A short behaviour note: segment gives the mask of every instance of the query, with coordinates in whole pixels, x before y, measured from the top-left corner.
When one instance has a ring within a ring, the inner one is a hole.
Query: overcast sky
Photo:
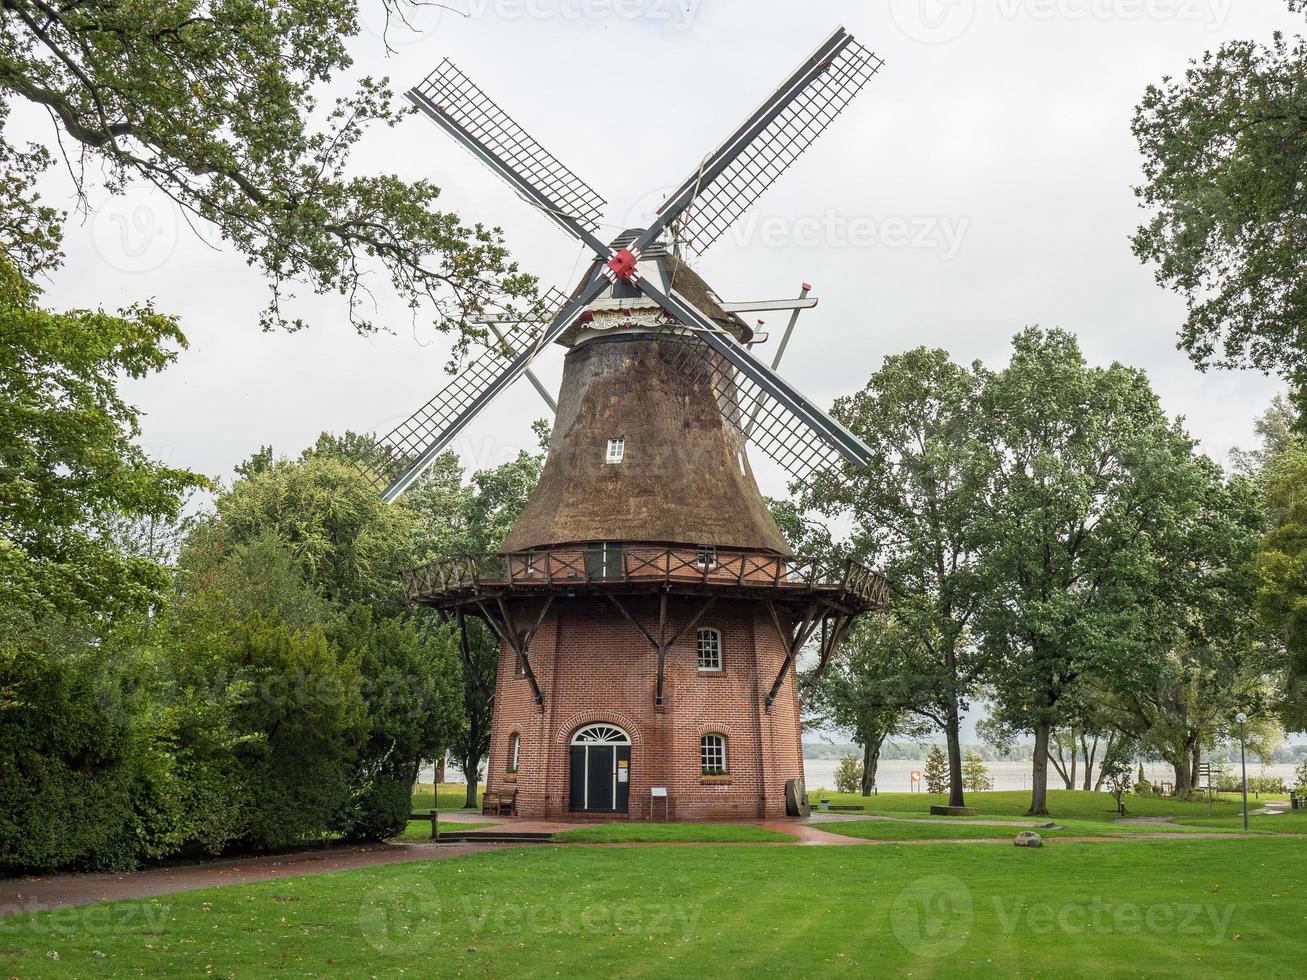
[[[424,11],[415,35],[394,34],[396,53],[386,58],[375,11],[355,45],[357,73],[389,74],[400,91],[450,55],[533,134],[609,199],[611,231],[637,223],[800,61],[841,22],[886,60],[884,70],[828,133],[698,265],[727,300],[789,296],[811,281],[822,304],[803,318],[782,372],[821,404],[861,386],[886,355],[920,344],[944,346],[958,359],[1002,363],[1011,335],[1028,323],[1071,329],[1094,362],[1121,361],[1147,369],[1169,413],[1183,415],[1208,452],[1223,459],[1230,447],[1251,442],[1251,423],[1278,388],[1260,374],[1198,374],[1174,345],[1184,303],[1158,288],[1128,248],[1140,216],[1131,189],[1141,176],[1129,120],[1144,88],[1226,38],[1268,38],[1276,27],[1297,28],[1281,0],[895,0],[872,3],[746,0],[452,0],[472,16]],[[166,374],[128,387],[144,413],[144,443],[169,462],[223,477],[262,443],[295,454],[324,429],[372,431],[410,413],[442,383],[449,342],[378,293],[393,335],[362,339],[351,331],[337,297],[306,299],[312,329],[293,335],[261,334],[256,317],[268,297],[258,275],[216,237],[200,240],[167,203],[141,189],[120,199],[93,193],[91,216],[67,229],[67,263],[46,290],[54,306],[115,306],[148,297],[180,317],[192,346]],[[570,286],[583,270],[583,250],[515,197],[427,120],[416,117],[364,144],[359,167],[431,178],[444,188],[443,206],[471,219],[502,225],[521,264],[548,284]],[[470,428],[457,447],[472,466],[488,465],[532,443],[529,421],[546,413],[537,395],[521,382]],[[52,173],[45,186],[49,197],[70,201],[64,175]],[[539,365],[549,384],[560,376],[561,349]],[[778,475],[760,466],[766,492],[783,491]],[[37,134],[49,125],[29,113],[15,121]]]

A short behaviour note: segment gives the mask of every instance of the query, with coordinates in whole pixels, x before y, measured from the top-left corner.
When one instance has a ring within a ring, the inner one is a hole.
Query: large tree
[[[969,636],[985,590],[977,559],[988,527],[987,497],[994,460],[980,436],[980,395],[986,375],[981,367],[965,368],[953,363],[944,351],[921,348],[888,358],[859,394],[837,401],[833,414],[872,448],[871,463],[863,473],[831,472],[816,478],[803,503],[828,516],[850,519],[853,555],[881,570],[892,584],[896,622],[930,659],[936,695],[927,710],[944,732],[948,746],[951,806],[964,806],[960,718],[984,671],[979,652]]]
[[[1143,373],[1118,365],[1100,369],[1087,365],[1074,338],[1065,332],[1030,329],[1015,337],[1011,362],[986,385],[986,431],[999,464],[990,515],[995,528],[985,547],[985,568],[990,580],[982,622],[984,646],[1002,666],[991,674],[998,716],[1010,726],[1035,734],[1031,813],[1045,814],[1050,735],[1064,721],[1064,701],[1086,675],[1125,678],[1143,668],[1149,651],[1151,595],[1167,569],[1157,549],[1195,509],[1197,476],[1190,439],[1166,418]]]
[[[1152,597],[1151,631],[1153,648],[1164,655],[1150,659],[1143,687],[1116,684],[1121,704],[1128,709],[1134,735],[1174,767],[1176,792],[1183,795],[1193,791],[1202,751],[1214,748],[1229,732],[1235,715],[1242,709],[1254,717],[1266,714],[1270,704],[1264,667],[1268,639],[1253,610],[1253,583],[1248,567],[1266,527],[1258,484],[1245,476],[1226,478],[1217,465],[1204,458],[1197,460],[1196,507],[1168,540],[1159,541],[1164,568]]]
[[[895,736],[921,738],[927,733],[927,723],[919,709],[933,707],[938,678],[934,677],[938,667],[912,632],[903,628],[891,615],[862,619],[844,640],[826,672],[817,682],[804,706],[810,726],[834,727],[848,733],[863,750],[861,794],[868,797],[875,789],[879,758],[885,741]]]
[[[499,230],[465,223],[436,206],[440,188],[425,180],[405,181],[393,174],[359,172],[353,152],[370,128],[393,128],[411,110],[399,108],[386,79],[355,78],[351,93],[320,106],[322,90],[350,72],[349,41],[360,33],[358,4],[352,0],[277,3],[270,0],[180,0],[170,3],[127,3],[111,0],[59,3],[48,0],[0,0],[0,125],[16,102],[30,103],[49,113],[51,146],[59,145],[76,194],[84,195],[88,166],[104,174],[111,192],[140,181],[158,188],[201,225],[213,228],[263,274],[272,290],[263,325],[302,326],[303,322],[286,305],[296,287],[345,297],[348,319],[360,332],[375,329],[369,282],[384,282],[404,304],[432,312],[438,329],[463,331],[471,315],[529,294],[534,284],[509,261]],[[59,219],[33,190],[35,178],[53,159],[42,147],[16,146],[0,132],[0,167],[7,175],[1,195],[0,250],[28,273],[57,263]],[[376,0],[393,29],[406,30],[402,14],[420,0]]]
[[[1135,254],[1156,266],[1157,282],[1186,296],[1189,310],[1180,343],[1198,365],[1250,366],[1307,384],[1307,272],[1302,261],[1307,242],[1307,40],[1278,33],[1267,43],[1235,40],[1207,53],[1179,76],[1149,87],[1136,112],[1133,129],[1144,157],[1145,184],[1136,191],[1153,216],[1134,236]],[[1302,12],[1302,0],[1289,0],[1290,11]]]

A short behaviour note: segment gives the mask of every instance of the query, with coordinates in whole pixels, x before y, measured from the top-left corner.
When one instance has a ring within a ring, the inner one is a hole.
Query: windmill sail
[[[484,402],[500,387],[506,387],[505,376],[513,374],[508,383],[520,376],[548,342],[547,330],[567,301],[561,290],[552,289],[535,304],[530,313],[518,322],[497,325],[498,336],[467,363],[451,382],[415,413],[377,440],[377,446],[390,464],[384,470],[401,474],[386,487],[383,498],[392,501],[444,450],[476,413],[469,408]],[[379,484],[386,482],[372,471]]]
[[[659,214],[672,222],[677,240],[700,254],[718,240],[792,164],[807,150],[880,69],[884,62],[841,29],[728,139],[716,152],[671,195]]]

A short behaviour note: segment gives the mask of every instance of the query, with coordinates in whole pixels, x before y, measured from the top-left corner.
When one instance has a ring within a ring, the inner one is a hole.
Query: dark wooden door
[[[592,745],[587,747],[588,756],[587,767],[587,796],[585,809],[589,812],[614,812],[616,770],[615,759],[615,748],[611,746]]]
[[[571,747],[569,805],[573,812],[611,813],[627,813],[629,808],[630,770],[630,746],[582,745]]]

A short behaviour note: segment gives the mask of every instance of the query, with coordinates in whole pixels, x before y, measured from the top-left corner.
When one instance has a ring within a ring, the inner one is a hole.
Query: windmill
[[[855,617],[886,605],[884,578],[850,561],[795,557],[759,491],[745,450],[755,446],[797,480],[842,461],[865,468],[869,449],[775,372],[799,311],[814,304],[806,286],[797,300],[726,304],[683,258],[711,247],[815,140],[883,64],[840,28],[668,196],[647,228],[628,229],[607,244],[597,236],[606,201],[539,144],[451,62],[445,60],[407,97],[595,258],[570,295],[552,289],[528,317],[485,320],[494,341],[423,408],[378,441],[393,477],[382,493],[388,502],[402,495],[490,402],[525,375],[552,402],[530,366],[554,342],[567,348],[551,439],[540,481],[496,555],[454,555],[405,575],[406,596],[457,623],[466,661],[469,619],[481,620],[499,641],[487,783],[497,809],[532,816],[595,815],[684,819],[777,816],[805,807],[797,659],[815,643],[819,676]],[[793,311],[777,360],[765,366],[748,349],[760,339],[739,314],[761,308]]]
[[[701,254],[718,241],[822,133],[884,64],[840,27],[668,196],[650,225],[605,243],[597,234],[607,201],[521,127],[448,58],[406,97],[560,229],[594,252],[595,264],[579,289],[568,298],[558,288],[546,292],[534,316],[509,324],[490,323],[497,338],[421,409],[378,440],[398,474],[382,492],[389,503],[408,489],[479,413],[525,374],[548,400],[548,394],[530,372],[532,363],[602,299],[609,309],[631,308],[637,300],[657,310],[665,338],[685,348],[679,365],[704,377],[733,375],[735,395],[723,408],[730,422],[793,478],[802,480],[816,467],[842,458],[860,469],[867,465],[868,447],[768,366],[754,358],[743,342],[681,292],[665,258],[687,251]],[[783,308],[774,301],[763,308]]]

